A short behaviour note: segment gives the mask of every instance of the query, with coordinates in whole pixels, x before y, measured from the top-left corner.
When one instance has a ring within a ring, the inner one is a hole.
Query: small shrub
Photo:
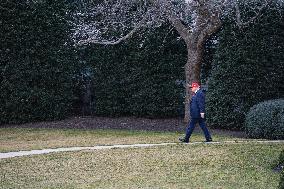
[[[254,138],[278,139],[284,139],[284,99],[278,99],[276,100],[272,100],[263,102],[253,106],[250,110],[246,116],[245,127],[246,132],[249,137]]]

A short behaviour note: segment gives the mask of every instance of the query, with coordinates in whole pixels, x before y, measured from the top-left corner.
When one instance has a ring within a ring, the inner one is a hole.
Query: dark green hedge
[[[240,30],[230,22],[224,25],[223,29],[219,34],[219,42],[213,62],[213,67],[208,87],[207,100],[208,124],[214,127],[230,129],[243,129],[244,122],[246,114],[253,105],[266,100],[280,98],[284,97],[284,42],[284,20],[277,11],[272,10],[266,13],[257,22],[246,28]]]
[[[284,99],[278,99],[280,100],[275,100],[267,101],[260,103],[252,107],[249,111],[246,117],[245,126],[245,130],[248,136],[252,138],[257,138],[278,139],[284,139]]]
[[[58,0],[52,1],[20,1],[13,0],[1,2],[0,21],[1,25],[0,30],[0,42],[1,46],[0,51],[0,124],[7,123],[15,123],[42,120],[59,119],[65,117],[69,111],[73,97],[72,92],[72,86],[75,69],[73,56],[74,52],[69,45],[69,41],[70,27],[67,21],[66,8],[67,4],[63,1]]]
[[[94,79],[93,92],[94,96],[93,111],[96,115],[113,116],[129,116],[129,115],[149,117],[172,117],[183,111],[178,112],[178,108],[183,108],[182,100],[183,87],[177,82],[184,79],[184,66],[186,62],[186,48],[184,43],[178,39],[178,34],[174,31],[169,32],[168,24],[155,30],[142,31],[125,43],[115,46],[94,46],[87,49],[86,52],[87,61],[94,70]]]

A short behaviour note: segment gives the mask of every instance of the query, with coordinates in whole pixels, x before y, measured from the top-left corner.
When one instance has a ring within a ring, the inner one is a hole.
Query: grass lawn
[[[178,138],[184,135],[184,133],[166,132],[156,132],[138,131],[116,130],[99,130],[61,129],[48,129],[26,128],[0,128],[0,152],[4,152],[24,150],[51,148],[63,147],[80,146],[110,145],[117,144],[151,143],[178,142]],[[224,135],[213,135],[213,139],[217,141],[230,140],[241,140],[239,139]],[[203,134],[198,133],[194,133],[190,141],[205,141]]]
[[[199,188],[234,188],[255,189],[277,188],[279,182],[280,174],[272,171],[277,162],[280,153],[284,148],[283,144],[277,143],[269,144],[268,143],[250,143],[216,144],[206,144],[190,145],[182,144],[144,148],[111,149],[74,152],[69,152],[29,156],[6,159],[0,159],[0,188],[88,188],[120,188],[190,188],[194,189]],[[11,151],[68,146],[92,146],[97,145],[172,142],[176,140],[180,133],[147,132],[135,131],[101,130],[66,130],[44,129],[0,129],[0,141],[1,151]],[[215,135],[214,139],[219,141],[226,140],[235,140],[235,138]],[[203,135],[195,134],[191,141],[203,141]]]

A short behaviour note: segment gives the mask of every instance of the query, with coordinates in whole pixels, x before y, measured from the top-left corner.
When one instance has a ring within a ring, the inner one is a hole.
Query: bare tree
[[[158,27],[163,23],[167,21],[174,27],[185,42],[187,46],[188,57],[185,67],[185,71],[186,85],[194,81],[199,82],[205,42],[222,27],[222,18],[228,14],[234,12],[236,16],[235,21],[240,28],[247,26],[255,20],[262,14],[264,9],[269,6],[272,0],[260,0],[242,1],[249,4],[250,10],[253,16],[244,20],[241,9],[239,5],[239,0],[100,0],[98,1],[84,2],[87,7],[85,12],[78,12],[77,16],[89,19],[81,19],[75,30],[75,35],[78,40],[76,44],[81,45],[92,43],[111,45],[117,44],[131,37],[137,31],[144,27]],[[189,121],[188,104],[192,94],[186,89],[185,108],[185,121]]]

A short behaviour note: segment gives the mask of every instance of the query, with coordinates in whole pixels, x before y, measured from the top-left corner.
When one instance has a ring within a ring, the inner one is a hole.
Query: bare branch
[[[88,9],[84,10],[86,12],[80,12],[81,10],[75,13],[76,23],[74,23],[73,38],[77,45],[83,45],[91,43],[99,44],[114,45],[120,43],[125,40],[133,36],[133,34],[139,30],[144,27],[154,26],[154,24],[158,25],[155,17],[153,13],[153,9],[145,4],[148,2],[145,0],[142,1],[124,0],[111,1],[105,0],[104,3],[97,4],[94,6],[89,6]]]
[[[188,43],[190,32],[191,34],[191,27],[186,25],[182,22],[180,17],[177,16],[174,11],[172,6],[168,0],[162,0],[160,1],[156,1],[159,3],[156,3],[156,7],[159,8],[166,16],[167,19],[171,24],[177,31],[181,37],[185,40],[186,43]],[[157,7],[160,4],[164,5],[160,7]]]
[[[10,10],[8,8],[2,7],[0,4],[0,9],[5,10]]]
[[[173,31],[174,27],[171,27],[170,29],[165,36],[163,40],[163,43],[167,42],[166,41],[167,36]]]
[[[168,19],[172,25],[173,25],[180,35],[185,41],[188,41],[188,37],[191,32],[181,21],[180,19],[173,15],[169,15],[168,18]]]
[[[242,25],[241,16],[239,7],[238,3],[235,3],[236,15],[237,24],[240,26]]]
[[[199,35],[198,37],[197,46],[203,46],[205,41],[207,41],[204,39],[208,39],[211,35],[215,33],[221,28],[222,24],[220,20],[217,20],[213,23],[207,23],[207,24],[206,28],[202,30],[202,31]]]
[[[230,0],[222,0],[221,3],[221,8],[222,8],[226,7],[229,2],[230,4]]]
[[[244,22],[242,21],[241,16],[240,10],[239,6],[237,2],[235,3],[236,17],[236,22],[239,28],[243,28],[247,26],[251,23],[255,21],[256,19],[262,15],[262,11],[272,2],[272,0],[268,0],[257,10],[259,11],[255,12],[255,16],[251,17],[248,21]]]
[[[81,46],[82,45],[91,44],[89,43],[98,44],[111,45],[115,45],[120,43],[125,40],[132,37],[135,32],[136,32],[143,27],[145,27],[147,25],[145,21],[146,20],[145,16],[144,19],[141,20],[129,33],[122,37],[117,40],[113,41],[104,40],[100,40],[91,38],[84,40],[82,40],[78,41],[77,45]]]

